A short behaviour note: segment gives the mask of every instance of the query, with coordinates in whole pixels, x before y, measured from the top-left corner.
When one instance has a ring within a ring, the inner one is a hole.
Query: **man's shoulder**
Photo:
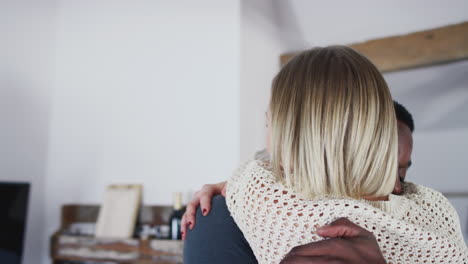
[[[220,195],[213,197],[211,210],[207,216],[202,215],[200,208],[197,209],[195,227],[188,232],[184,246],[184,263],[257,263],[255,257],[252,252],[242,233],[232,218],[226,205],[225,198]]]

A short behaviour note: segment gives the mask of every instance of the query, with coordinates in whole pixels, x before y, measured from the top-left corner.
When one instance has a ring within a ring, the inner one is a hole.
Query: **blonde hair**
[[[397,126],[392,98],[384,78],[378,70],[367,58],[350,48],[342,45],[322,48],[316,48],[297,55],[277,74],[273,81],[270,105],[271,121],[271,149],[273,171],[286,186],[308,197],[327,195],[342,197],[362,198],[364,196],[384,196],[392,193],[397,173]]]

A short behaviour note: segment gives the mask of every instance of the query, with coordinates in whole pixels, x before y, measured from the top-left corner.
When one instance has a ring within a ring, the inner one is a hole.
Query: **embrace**
[[[411,150],[404,151],[404,146],[412,145],[411,133],[414,127],[411,117],[401,105],[394,103],[383,76],[367,58],[348,47],[333,46],[309,50],[298,55],[282,68],[273,80],[268,114],[267,153],[242,164],[227,182],[210,186],[189,205],[183,221],[186,241],[184,263],[423,263],[468,263],[468,250],[462,235],[458,215],[445,197],[435,190],[404,181],[406,170],[410,165]],[[223,193],[227,199],[215,198],[210,215],[205,217],[200,215],[208,215],[212,196]],[[215,206],[219,201],[229,209],[223,211]],[[195,217],[195,209],[200,203],[202,208]],[[352,253],[355,261],[348,258]]]

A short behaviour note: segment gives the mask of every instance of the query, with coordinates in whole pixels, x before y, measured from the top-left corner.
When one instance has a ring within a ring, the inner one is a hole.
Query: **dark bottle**
[[[180,192],[176,192],[174,196],[174,200],[173,211],[171,215],[169,224],[170,228],[170,230],[169,239],[174,240],[180,240],[181,238],[181,220],[184,213],[183,209],[182,208],[182,195]]]

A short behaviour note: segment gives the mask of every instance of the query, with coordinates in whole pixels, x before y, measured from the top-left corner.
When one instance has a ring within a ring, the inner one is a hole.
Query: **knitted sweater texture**
[[[404,183],[404,194],[400,196],[390,195],[388,201],[371,202],[346,198],[326,197],[319,197],[312,199],[304,199],[277,181],[273,174],[262,161],[252,160],[241,166],[228,181],[226,201],[231,214],[252,248],[259,263],[278,263],[293,247],[324,239],[315,233],[316,227],[325,225],[340,217],[345,217],[374,234],[387,263],[461,263],[468,264],[468,250],[463,238],[457,213],[448,201],[441,193],[422,186],[410,183]]]

